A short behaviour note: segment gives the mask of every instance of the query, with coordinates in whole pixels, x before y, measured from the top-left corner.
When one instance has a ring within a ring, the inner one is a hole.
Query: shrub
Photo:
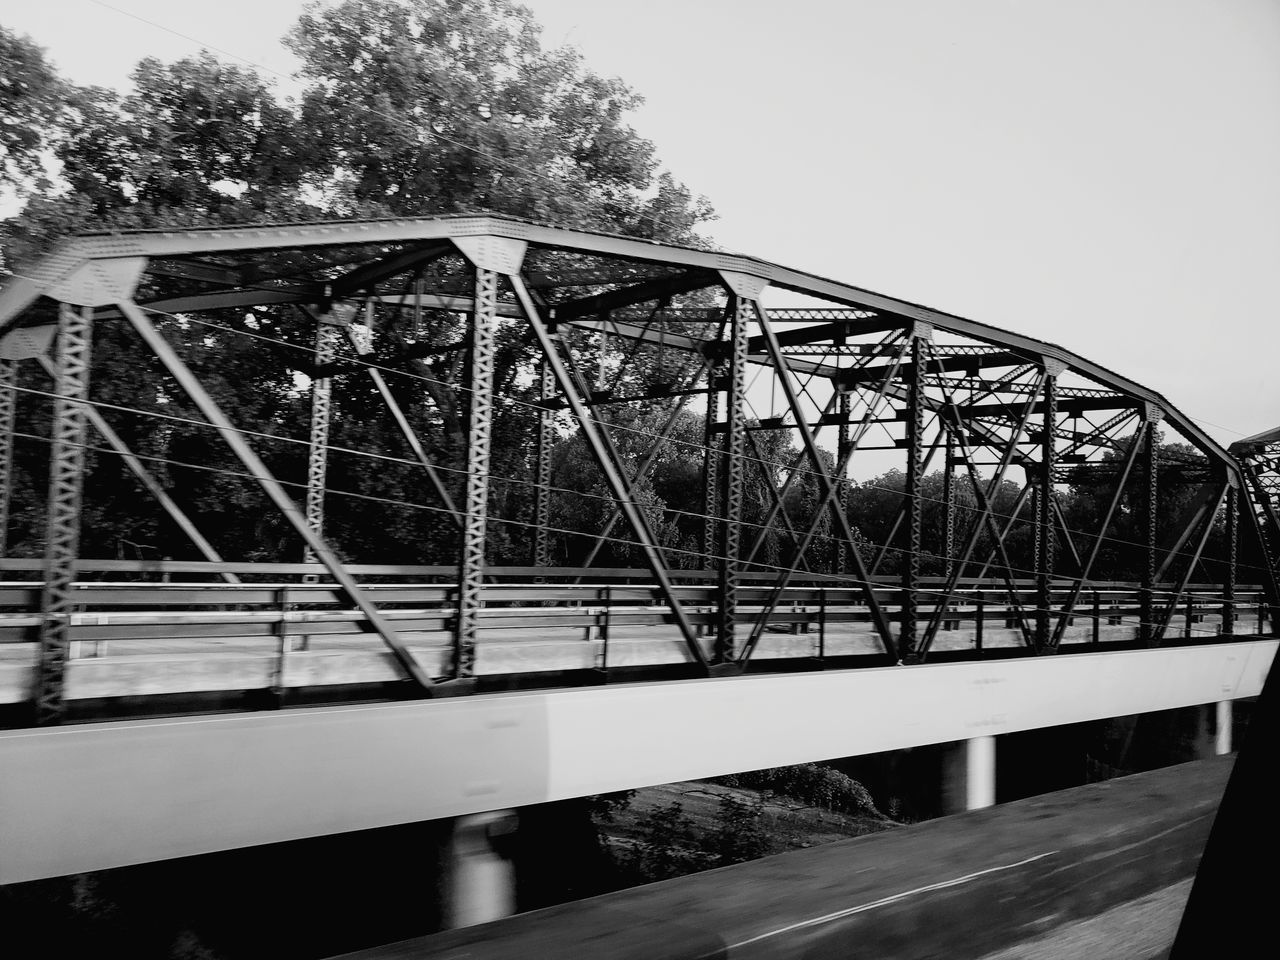
[[[768,768],[719,778],[715,781],[724,785],[764,790],[807,804],[838,812],[869,815],[881,819],[886,818],[875,806],[873,799],[864,786],[840,771],[818,764],[802,764],[781,768]]]

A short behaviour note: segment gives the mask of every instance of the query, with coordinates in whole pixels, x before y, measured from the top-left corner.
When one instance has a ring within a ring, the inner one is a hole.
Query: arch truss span
[[[276,702],[298,687],[402,683],[423,695],[470,692],[489,677],[535,674],[552,679],[738,674],[745,670],[887,664],[1182,642],[1275,629],[1277,517],[1265,468],[1221,447],[1158,394],[1058,345],[746,256],[485,215],[139,231],[75,236],[0,289],[0,524],[13,618],[0,624],[0,640],[30,653],[0,669],[0,700],[32,700],[45,723],[65,718],[74,704],[129,695],[119,664],[128,655],[172,658],[148,670],[143,692],[177,694],[255,688]],[[215,670],[190,671],[179,661],[218,647]]]

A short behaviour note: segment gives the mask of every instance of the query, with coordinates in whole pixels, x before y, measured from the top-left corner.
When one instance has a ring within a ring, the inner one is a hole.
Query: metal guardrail
[[[239,583],[87,581],[74,584],[73,639],[98,642],[122,639],[274,636],[282,623],[298,636],[358,632],[362,615],[351,606],[338,585],[330,583]],[[578,627],[607,636],[611,628],[673,623],[655,588],[625,582],[643,578],[643,571],[607,571],[615,583],[570,583],[582,570],[538,568],[545,583],[494,582],[483,585],[482,628],[535,629]],[[403,583],[367,583],[364,589],[400,631],[449,631],[457,611],[457,584],[412,582],[419,570],[402,568]],[[782,602],[769,613],[768,624],[808,630],[840,623],[871,623],[861,588],[802,584],[785,588]],[[961,623],[973,623],[980,633],[987,622],[1017,619],[1016,605],[1031,605],[1036,600],[1033,582],[1013,594],[988,582],[963,584],[951,595],[943,617],[944,629],[955,630]],[[40,582],[0,582],[0,643],[35,642],[40,618]],[[1137,586],[1117,584],[1086,588],[1087,604],[1079,605],[1070,620],[1089,619],[1097,626],[1141,615]],[[1217,585],[1191,585],[1182,596],[1179,613],[1185,637],[1193,635],[1196,624],[1222,608],[1223,600]],[[716,596],[713,585],[680,584],[676,588],[698,626],[711,627]],[[1233,604],[1237,618],[1254,617],[1254,632],[1261,632],[1266,615],[1261,586],[1238,587]],[[746,618],[767,600],[773,587],[762,585],[741,587],[738,600]],[[942,599],[924,589],[916,600],[922,617],[932,615]],[[881,603],[891,607],[900,597],[900,590],[887,584],[874,592]],[[519,577],[530,568],[497,568],[495,576]],[[1055,584],[1054,600],[1066,602],[1071,585]],[[1172,598],[1174,584],[1156,586],[1156,598]],[[712,575],[690,570],[690,580],[708,580]],[[288,567],[302,576],[308,569],[305,565],[267,565]],[[443,574],[446,568],[424,568],[430,575]]]
[[[364,615],[335,582],[303,582],[316,568],[303,564],[230,564],[79,561],[83,577],[71,585],[70,658],[95,678],[79,697],[134,696],[191,690],[283,689],[337,683],[384,683],[402,675],[369,633]],[[673,612],[642,570],[510,567],[487,569],[478,614],[478,636],[496,652],[488,676],[675,666],[689,662]],[[886,579],[869,592],[822,576],[795,577],[775,604],[773,576],[745,574],[738,591],[738,619],[743,631],[764,619],[772,650],[753,662],[753,670],[794,669],[797,659],[813,665],[884,664],[888,655],[876,631],[869,593],[896,622],[902,615],[902,590]],[[949,654],[962,656],[1011,655],[1024,648],[1025,629],[1038,597],[1036,582],[966,581],[944,597],[945,584],[924,582],[915,599],[915,616],[923,621],[939,615]],[[459,592],[452,567],[352,567],[367,597],[428,670],[445,662],[457,624]],[[1266,632],[1269,610],[1261,586],[1239,586],[1228,603],[1217,583],[1185,588],[1164,634],[1165,643],[1221,642],[1230,615],[1230,632],[1244,639]],[[25,700],[43,621],[39,579],[0,580],[0,702]],[[1087,585],[1067,620],[1067,645],[1074,651],[1140,644],[1143,595],[1137,583]],[[718,596],[713,572],[684,571],[672,588],[698,634],[709,648],[718,624]],[[1073,581],[1062,580],[1050,590],[1057,617],[1076,591]],[[39,573],[32,563],[0,562],[7,576]],[[1156,605],[1170,603],[1179,585],[1161,584],[1154,591]],[[241,583],[210,581],[229,567],[242,576]],[[311,665],[317,657],[329,664],[329,673]],[[119,678],[137,675],[136,688]],[[545,683],[574,682],[561,675]]]

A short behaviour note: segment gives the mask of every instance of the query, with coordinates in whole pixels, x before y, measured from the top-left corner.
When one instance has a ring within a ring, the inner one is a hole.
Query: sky
[[[1054,342],[1156,390],[1223,444],[1280,425],[1280,320],[1280,4],[1274,0],[765,0],[525,0],[544,27],[545,44],[578,46],[595,72],[620,77],[647,99],[631,121],[674,175],[713,203],[720,217],[704,231],[724,247]],[[278,42],[304,6],[300,0],[0,0],[0,22],[43,45],[63,75],[78,83],[122,87],[140,57],[180,58],[202,47],[254,62],[287,92],[295,62]]]

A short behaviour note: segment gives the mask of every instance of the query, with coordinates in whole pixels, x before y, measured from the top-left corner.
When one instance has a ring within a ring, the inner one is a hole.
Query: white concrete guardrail
[[[441,700],[92,724],[0,732],[0,884],[267,843],[513,807],[634,787],[1256,696],[1275,655],[1278,640],[1263,638],[1165,648],[982,661],[495,694]]]

